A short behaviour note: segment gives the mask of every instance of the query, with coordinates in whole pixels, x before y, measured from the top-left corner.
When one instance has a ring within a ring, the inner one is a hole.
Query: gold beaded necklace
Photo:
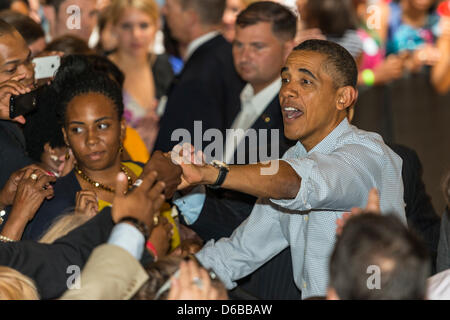
[[[105,185],[99,182],[97,182],[93,180],[88,176],[76,165],[75,166],[75,170],[78,175],[84,180],[86,181],[93,186],[97,188],[99,188],[112,193],[115,193],[115,189]],[[128,189],[129,191],[132,187],[132,180],[127,168],[126,167],[122,165],[121,167],[121,171],[127,176],[128,184]]]

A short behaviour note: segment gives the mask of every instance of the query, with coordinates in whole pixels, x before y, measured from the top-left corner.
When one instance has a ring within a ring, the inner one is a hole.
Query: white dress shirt
[[[336,220],[340,218],[345,211],[350,211],[352,207],[365,207],[370,189],[374,187],[379,190],[381,211],[385,213],[395,213],[406,226],[405,206],[403,199],[402,160],[386,145],[378,134],[364,131],[352,126],[344,119],[328,136],[308,152],[300,142],[286,152],[283,158],[296,172],[302,179],[299,191],[295,199],[286,200],[258,199],[250,215],[233,233],[230,238],[223,238],[216,242],[212,239],[195,255],[205,268],[212,268],[229,290],[236,285],[235,281],[249,275],[284,249],[290,245],[295,284],[302,292],[302,298],[327,295],[329,261],[336,239]]]

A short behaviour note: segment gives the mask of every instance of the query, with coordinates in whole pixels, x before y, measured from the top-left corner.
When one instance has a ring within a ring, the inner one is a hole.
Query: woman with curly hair
[[[88,69],[90,58],[81,56],[68,56],[63,60],[51,86],[55,89],[58,97],[57,112],[62,128],[65,143],[71,149],[76,160],[76,165],[70,173],[56,182],[54,186],[54,199],[45,202],[36,214],[33,220],[27,225],[23,238],[37,240],[56,218],[69,209],[89,215],[94,215],[113,202],[117,173],[122,172],[128,177],[129,189],[141,173],[143,164],[134,162],[121,162],[121,155],[126,127],[123,115],[123,101],[121,88],[117,81],[109,74],[98,70]],[[163,251],[167,251],[172,227],[165,221],[159,224],[163,229],[167,245]],[[151,234],[158,234],[157,227]]]

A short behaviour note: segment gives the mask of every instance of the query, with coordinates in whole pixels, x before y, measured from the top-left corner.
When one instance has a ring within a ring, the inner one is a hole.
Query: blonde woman
[[[39,297],[34,281],[28,277],[17,271],[11,268],[3,266],[0,266],[0,300],[39,300]]]
[[[72,213],[70,214],[64,215],[57,218],[56,219],[39,241],[41,243],[51,244],[56,240],[66,235],[71,231],[77,228],[85,223],[93,217],[88,213],[85,214],[81,213]]]
[[[113,33],[117,40],[117,49],[107,57],[116,64],[125,75],[125,79],[123,92],[125,108],[124,117],[129,125],[135,128],[151,153],[158,130],[158,118],[155,111],[158,101],[166,92],[173,78],[173,73],[167,56],[151,54],[148,49],[152,46],[159,25],[159,13],[157,3],[153,0],[112,0],[110,10]]]

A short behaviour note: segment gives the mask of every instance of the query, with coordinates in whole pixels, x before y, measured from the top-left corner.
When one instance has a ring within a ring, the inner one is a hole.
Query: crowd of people
[[[127,300],[330,299],[450,299],[450,172],[442,185],[446,208],[434,208],[423,184],[421,162],[412,148],[384,141],[378,133],[363,131],[352,124],[359,91],[420,73],[428,77],[437,94],[444,95],[450,91],[450,0],[276,0],[0,0],[0,299],[123,299]],[[51,76],[39,76],[44,68],[55,68]]]

